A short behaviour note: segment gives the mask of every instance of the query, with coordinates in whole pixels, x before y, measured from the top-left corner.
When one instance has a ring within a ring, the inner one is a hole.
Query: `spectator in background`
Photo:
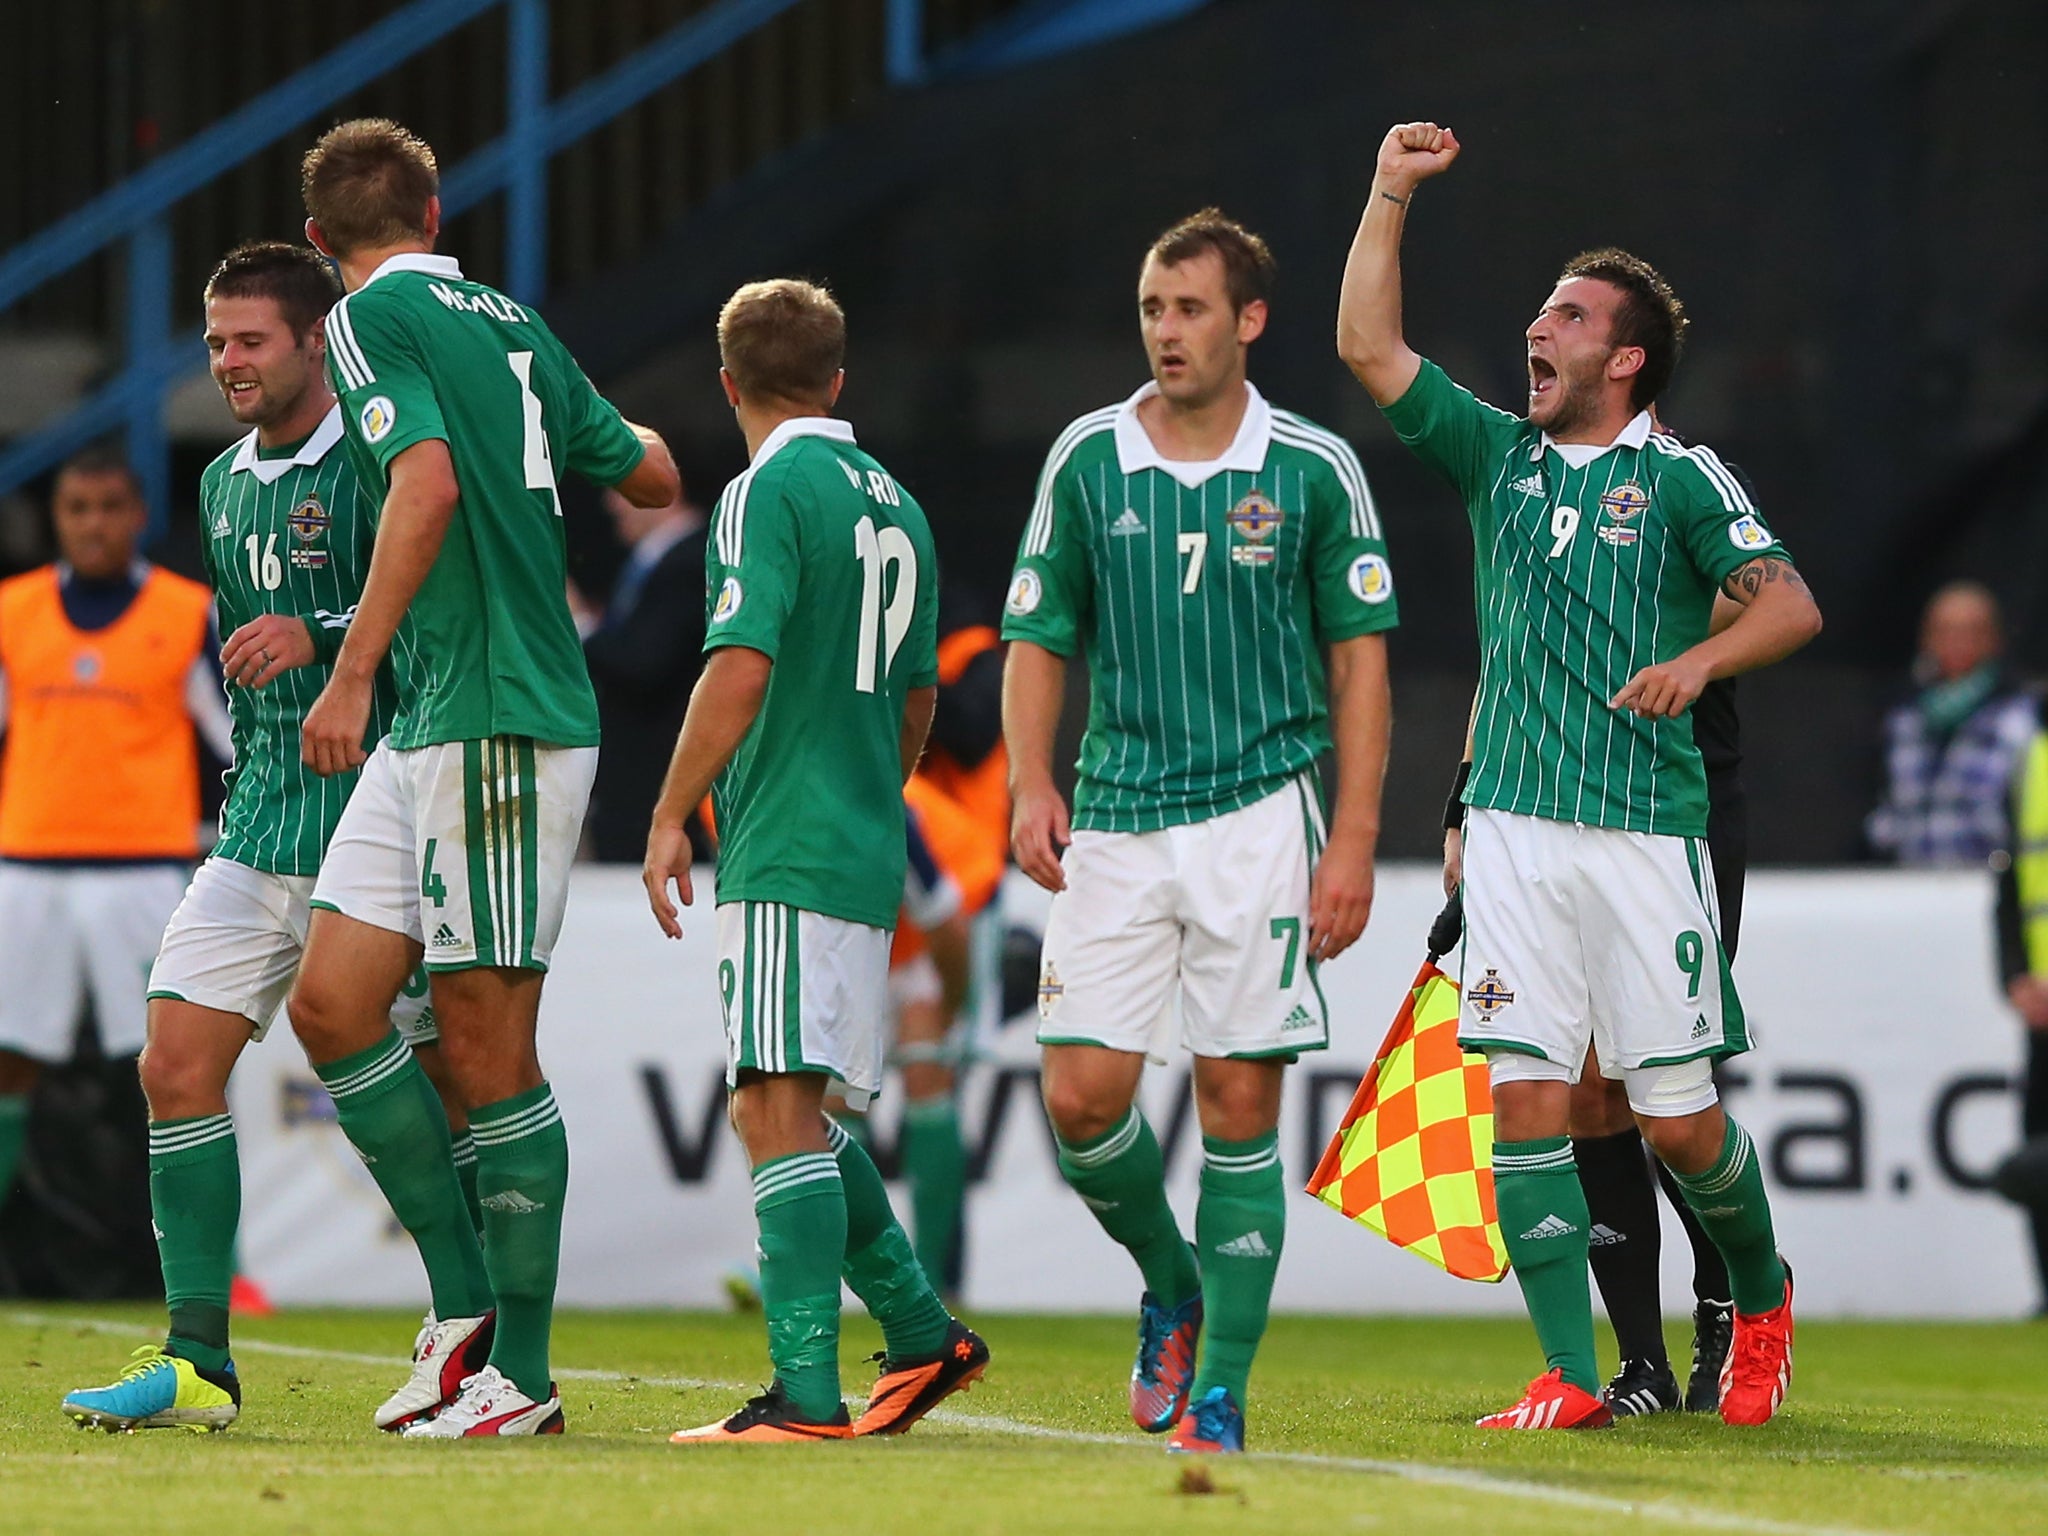
[[[700,668],[705,629],[705,515],[683,496],[666,507],[642,510],[608,489],[603,503],[627,552],[606,603],[599,608],[572,588],[571,596],[599,706],[602,741],[589,818],[593,852],[598,861],[639,864],[645,851],[649,820]],[[699,861],[711,858],[711,843],[693,815],[688,830]]]
[[[89,989],[103,1048],[108,1056],[133,1056],[145,1044],[145,977],[198,850],[200,807],[195,725],[222,759],[231,758],[226,705],[212,655],[209,590],[136,558],[147,515],[139,485],[124,460],[94,449],[69,461],[57,474],[52,497],[59,562],[0,583],[0,942],[0,1201],[11,1186],[24,1140],[28,1101],[43,1065],[70,1058],[82,1002]]]
[[[1938,589],[1925,611],[1915,672],[1918,693],[1892,711],[1886,721],[1887,785],[1883,801],[1865,823],[1868,841],[1879,854],[1905,867],[1982,867],[2003,844],[2012,776],[2035,726],[2034,701],[2005,673],[2003,624],[1997,599],[1979,582],[1958,581]]]

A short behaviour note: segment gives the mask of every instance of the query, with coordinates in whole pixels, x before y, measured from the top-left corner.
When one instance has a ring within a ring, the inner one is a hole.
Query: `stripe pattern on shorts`
[[[807,1069],[802,1050],[799,957],[800,909],[785,904],[747,901],[740,903],[744,926],[739,1005],[737,1067],[772,1073],[785,1073]]]
[[[534,947],[538,913],[538,811],[534,744],[529,737],[497,736],[464,742],[465,836],[473,944],[478,965],[536,968]]]

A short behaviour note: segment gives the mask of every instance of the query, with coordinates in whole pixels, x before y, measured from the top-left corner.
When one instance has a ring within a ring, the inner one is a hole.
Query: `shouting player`
[[[1402,336],[1399,244],[1411,196],[1457,157],[1456,137],[1432,123],[1390,130],[1345,272],[1338,319],[1338,349],[1405,443],[1460,490],[1475,532],[1482,669],[1466,803],[1463,1044],[1488,1056],[1496,1116],[1494,1167],[1501,1228],[1549,1366],[1516,1405],[1479,1421],[1491,1429],[1595,1427],[1612,1421],[1597,1393],[1587,1266],[1589,1218],[1567,1133],[1571,1091],[1592,1044],[1603,1072],[1622,1078],[1643,1136],[1672,1172],[1727,1263],[1737,1312],[1719,1408],[1727,1423],[1762,1424],[1777,1410],[1789,1383],[1793,1337],[1791,1276],[1779,1256],[1754,1145],[1718,1104],[1710,1065],[1750,1045],[1720,936],[1706,825],[1707,787],[1688,711],[1708,682],[1782,659],[1819,631],[1819,611],[1785,551],[1715,454],[1656,433],[1651,412],[1677,361],[1686,319],[1667,283],[1643,261],[1617,250],[1594,252],[1569,263],[1526,332],[1529,387],[1524,417],[1485,406],[1410,349]],[[1745,606],[1739,619],[1709,637],[1716,590]]]
[[[1391,572],[1362,468],[1341,438],[1268,404],[1246,379],[1246,353],[1265,328],[1272,259],[1260,238],[1210,208],[1165,231],[1146,255],[1139,279],[1139,319],[1153,379],[1126,401],[1079,418],[1057,440],[1044,468],[1007,603],[1005,731],[1012,766],[1014,850],[1024,872],[1053,892],[1039,990],[1044,1093],[1065,1178],[1138,1265],[1145,1283],[1129,1406],[1136,1423],[1184,1451],[1242,1450],[1247,1383],[1281,1253],[1286,1195],[1276,1136],[1284,1063],[1328,1045],[1329,1023],[1315,969],[1355,942],[1368,920],[1390,712],[1384,633],[1397,622]],[[1169,1044],[1176,1001],[1204,1136],[1193,1249],[1164,1196],[1161,1150],[1134,1099],[1146,1061]],[[1068,657],[1084,645],[1090,662],[1090,716],[1071,821],[1051,774]],[[1327,833],[1314,765],[1334,743],[1338,791]]]
[[[786,278],[741,287],[718,316],[722,384],[749,449],[749,467],[725,489],[715,509],[707,559],[708,659],[692,697],[651,825],[643,876],[655,918],[672,939],[681,933],[670,889],[692,901],[687,813],[716,789],[718,984],[724,1012],[731,1118],[749,1157],[759,1229],[760,1289],[775,1377],[768,1390],[720,1421],[674,1435],[676,1443],[781,1442],[899,1433],[983,1372],[989,1353],[979,1337],[951,1318],[914,1256],[871,1158],[821,1109],[829,1090],[859,1112],[879,1090],[886,1051],[890,936],[905,889],[904,783],[917,763],[932,717],[937,680],[935,556],[924,512],[831,414],[844,379],[845,316],[826,290]],[[842,1277],[884,1330],[882,1373],[861,1419],[851,1422],[840,1396],[839,1345]]]
[[[308,247],[261,241],[231,250],[209,280],[204,297],[210,368],[236,420],[253,428],[201,475],[201,551],[224,629],[234,760],[218,841],[171,918],[148,983],[148,1043],[139,1070],[150,1113],[150,1189],[171,1323],[164,1347],[139,1350],[120,1382],[67,1395],[63,1407],[78,1423],[120,1429],[176,1425],[222,1428],[239,1416],[240,1388],[228,1347],[229,1296],[240,1208],[240,1166],[225,1087],[244,1046],[263,1037],[289,988],[306,938],[314,873],[357,775],[319,779],[300,762],[300,724],[323,684],[360,591],[371,545],[370,510],[341,445],[340,410],[324,376],[324,316],[340,292],[329,265]],[[391,1022],[414,1050],[430,1051],[436,1035],[422,976],[390,1008]],[[478,1302],[489,1307],[480,1249],[454,1241],[454,1265]],[[381,738],[391,713],[389,680],[380,676],[365,741]],[[457,1136],[458,1164],[469,1138]]]
[[[541,985],[560,926],[599,739],[595,702],[568,602],[557,467],[572,469],[642,505],[665,505],[680,493],[677,473],[656,435],[624,423],[534,311],[465,276],[454,258],[433,254],[441,223],[434,152],[398,124],[370,118],[337,125],[307,153],[302,172],[308,236],[337,261],[348,296],[328,316],[328,368],[341,400],[346,442],[369,495],[381,499],[370,571],[327,684],[304,718],[302,756],[323,777],[363,768],[319,870],[305,958],[288,1004],[293,1025],[402,1222],[443,1229],[460,1208],[444,1123],[429,1116],[423,1081],[412,1094],[393,1086],[418,1070],[387,1020],[391,1000],[424,953],[449,1076],[470,1113],[495,1329],[487,1364],[454,1387],[441,1368],[484,1324],[474,1305],[451,1313],[436,1283],[435,1315],[415,1346],[419,1417],[404,1432],[429,1438],[559,1433],[563,1420],[547,1365],[569,1155],[561,1118],[536,1056]],[[378,668],[389,654],[397,671],[397,717],[366,763],[362,744]]]

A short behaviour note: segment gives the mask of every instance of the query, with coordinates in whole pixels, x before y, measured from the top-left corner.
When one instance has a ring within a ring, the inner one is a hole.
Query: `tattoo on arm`
[[[1768,557],[1760,557],[1742,566],[1725,579],[1722,589],[1731,600],[1746,606],[1755,598],[1766,585],[1783,582],[1801,590],[1806,590],[1806,584],[1796,569],[1789,561]]]

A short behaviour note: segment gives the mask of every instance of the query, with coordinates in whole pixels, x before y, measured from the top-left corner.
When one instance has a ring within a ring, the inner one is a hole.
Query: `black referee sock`
[[[1632,1129],[1598,1138],[1573,1138],[1573,1148],[1591,1222],[1589,1263],[1624,1359],[1669,1365],[1663,1333],[1659,1284],[1660,1219],[1655,1185],[1639,1131]]]
[[[1656,1178],[1680,1220],[1693,1250],[1693,1285],[1696,1301],[1731,1304],[1732,1290],[1726,1262],[1683,1195],[1675,1177],[1659,1160],[1651,1158]]]

